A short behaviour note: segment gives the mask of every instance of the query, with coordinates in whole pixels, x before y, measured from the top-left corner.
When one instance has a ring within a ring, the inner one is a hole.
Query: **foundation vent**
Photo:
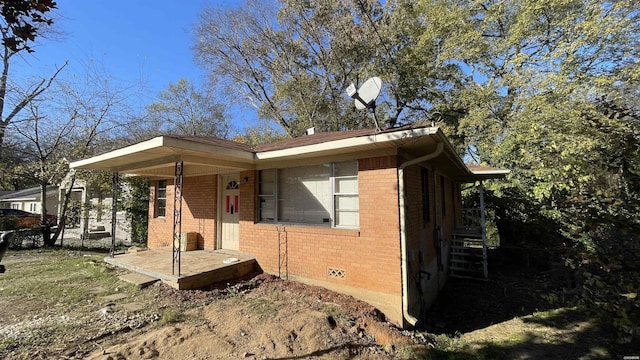
[[[329,267],[327,269],[327,276],[330,278],[345,279],[346,277],[346,271],[347,270]]]

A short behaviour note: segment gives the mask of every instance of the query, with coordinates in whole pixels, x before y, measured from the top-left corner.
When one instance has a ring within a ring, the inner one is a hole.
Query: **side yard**
[[[319,288],[286,281],[264,274],[256,274],[250,278],[201,290],[177,291],[159,283],[142,290],[117,278],[126,272],[108,265],[101,261],[107,252],[82,249],[57,248],[9,252],[3,261],[8,270],[0,279],[0,358],[9,359],[172,359],[176,358],[215,359],[237,358],[270,359],[322,358],[327,359],[457,359],[610,358],[640,354],[638,347],[617,347],[606,328],[595,323],[585,312],[578,309],[552,308],[540,295],[544,288],[544,278],[530,274],[507,272],[488,282],[452,281],[433,309],[425,332],[401,331],[389,325],[377,310],[363,302]]]

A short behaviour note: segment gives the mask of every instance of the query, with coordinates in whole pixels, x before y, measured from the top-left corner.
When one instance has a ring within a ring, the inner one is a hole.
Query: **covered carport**
[[[175,188],[173,199],[173,219],[172,274],[180,276],[181,272],[181,250],[180,241],[182,229],[183,183],[184,177],[236,173],[243,170],[250,170],[255,168],[252,146],[244,144],[216,138],[191,136],[161,136],[137,144],[71,163],[70,168],[105,171],[113,174],[112,179],[113,196],[112,215],[114,219],[117,208],[117,192],[119,175],[143,177],[151,179],[168,179],[173,178]],[[112,229],[112,240],[110,252],[110,257],[114,257],[115,245],[115,229]],[[116,222],[112,220],[112,227],[115,227]]]

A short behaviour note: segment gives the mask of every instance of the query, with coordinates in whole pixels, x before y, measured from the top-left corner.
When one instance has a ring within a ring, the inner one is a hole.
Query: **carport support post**
[[[115,254],[116,227],[117,207],[117,201],[119,181],[119,174],[116,172],[112,174],[112,203],[111,226],[111,244],[109,256],[113,258]]]
[[[483,270],[484,278],[488,280],[488,267],[487,260],[488,262],[486,231],[485,203],[484,202],[484,188],[483,183],[484,182],[480,181],[478,186],[480,201],[481,226],[482,246],[483,246],[482,250],[483,256]]]
[[[181,270],[181,227],[183,188],[183,162],[175,162],[174,183],[174,210],[173,233],[173,252],[172,275],[175,275],[175,271],[176,263],[178,268],[177,275],[180,276]]]

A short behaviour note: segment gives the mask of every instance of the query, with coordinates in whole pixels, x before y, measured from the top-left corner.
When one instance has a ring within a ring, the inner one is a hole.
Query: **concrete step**
[[[141,289],[147,287],[159,280],[159,279],[142,274],[133,272],[134,273],[130,273],[120,276],[119,278],[124,281],[135,284]]]

